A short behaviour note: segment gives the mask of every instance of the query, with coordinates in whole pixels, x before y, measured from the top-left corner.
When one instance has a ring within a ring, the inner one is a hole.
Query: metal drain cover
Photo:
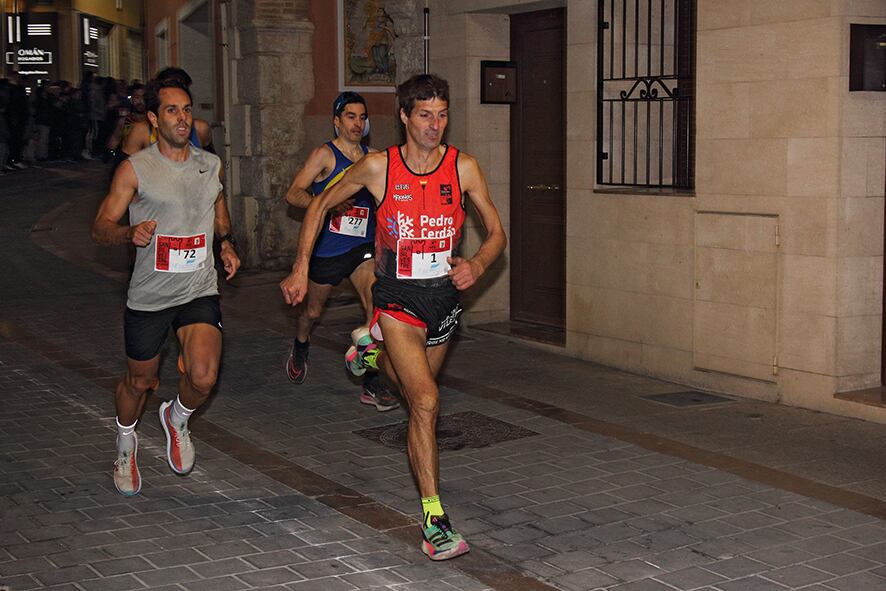
[[[474,411],[468,411],[439,417],[436,431],[439,450],[459,450],[465,448],[480,448],[507,441],[538,435],[534,431],[493,418]],[[407,446],[407,420],[400,423],[356,431],[353,433],[377,442],[389,448],[405,451]]]
[[[732,401],[731,399],[699,391],[683,391],[677,392],[642,396],[642,398],[666,404],[677,407],[684,407],[723,403]]]

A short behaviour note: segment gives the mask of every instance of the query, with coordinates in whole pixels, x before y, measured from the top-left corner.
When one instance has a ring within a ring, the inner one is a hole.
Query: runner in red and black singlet
[[[418,75],[398,86],[399,113],[406,132],[406,144],[366,156],[349,169],[341,181],[312,201],[303,222],[297,257],[291,274],[280,284],[286,302],[294,306],[307,295],[311,252],[324,215],[365,187],[378,203],[376,231],[376,282],[373,287],[374,314],[370,334],[352,334],[354,343],[345,359],[351,372],[359,375],[368,368],[381,368],[405,397],[409,409],[408,455],[422,501],[422,551],[433,560],[451,559],[470,550],[465,539],[454,530],[439,500],[439,464],[435,428],[439,406],[439,390],[435,381],[461,313],[460,292],[472,286],[502,252],[507,240],[477,159],[441,143],[448,120],[448,83],[433,75]],[[458,248],[464,217],[463,196],[473,204],[486,230],[485,240],[470,259],[459,256]]]

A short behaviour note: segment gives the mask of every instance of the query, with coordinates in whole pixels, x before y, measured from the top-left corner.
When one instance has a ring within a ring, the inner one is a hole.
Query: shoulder
[[[374,172],[387,170],[388,156],[387,151],[375,152],[371,152],[365,155],[357,164],[366,170]]]
[[[138,120],[134,121],[132,125],[133,125],[132,130],[134,132],[149,133],[149,129],[150,127],[148,122],[145,118],[145,120]]]
[[[215,171],[219,170],[222,166],[220,157],[213,153],[202,149],[196,148],[192,146],[191,156],[194,160],[196,165],[197,165],[202,169],[207,167]]]
[[[201,146],[204,148],[213,144],[212,127],[210,123],[201,119],[194,119],[194,128]]]
[[[136,152],[128,157],[127,161],[134,165],[143,163],[151,160],[155,157],[154,153],[156,144],[153,144]]]
[[[202,164],[209,164],[215,166],[221,166],[221,160],[219,156],[204,149],[198,148],[191,146],[191,154]]]
[[[334,159],[334,154],[328,143],[323,143],[312,150],[309,156],[310,159],[318,160],[321,159]]]
[[[479,164],[476,158],[470,154],[456,149],[456,162],[460,173],[479,169]]]

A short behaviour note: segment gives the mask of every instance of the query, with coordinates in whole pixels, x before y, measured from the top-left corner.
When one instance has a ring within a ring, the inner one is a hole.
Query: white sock
[[[117,439],[116,443],[118,452],[130,452],[134,449],[136,442],[135,430],[138,420],[131,425],[127,426],[122,425],[117,416],[116,420],[117,430]]]
[[[181,403],[179,394],[174,402],[172,409],[172,420],[176,426],[180,428],[187,424],[189,418],[195,409],[190,409],[186,407]]]

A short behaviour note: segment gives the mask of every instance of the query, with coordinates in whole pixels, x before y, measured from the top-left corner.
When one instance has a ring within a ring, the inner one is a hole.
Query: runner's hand
[[[233,246],[229,245],[231,244],[223,240],[220,251],[220,258],[227,273],[226,280],[232,279],[236,274],[241,264],[241,262]]]
[[[294,270],[279,284],[287,305],[295,306],[303,300],[307,292],[307,279],[305,275]]]
[[[459,290],[463,290],[467,289],[473,285],[482,273],[482,269],[479,263],[459,257],[447,257],[447,261],[452,268],[447,272],[454,286]]]
[[[354,206],[355,200],[353,199],[349,199],[332,209],[334,215],[335,214],[340,215],[346,212]]]
[[[157,222],[154,220],[149,220],[130,227],[129,233],[130,240],[136,247],[145,247],[149,245],[157,226]]]

